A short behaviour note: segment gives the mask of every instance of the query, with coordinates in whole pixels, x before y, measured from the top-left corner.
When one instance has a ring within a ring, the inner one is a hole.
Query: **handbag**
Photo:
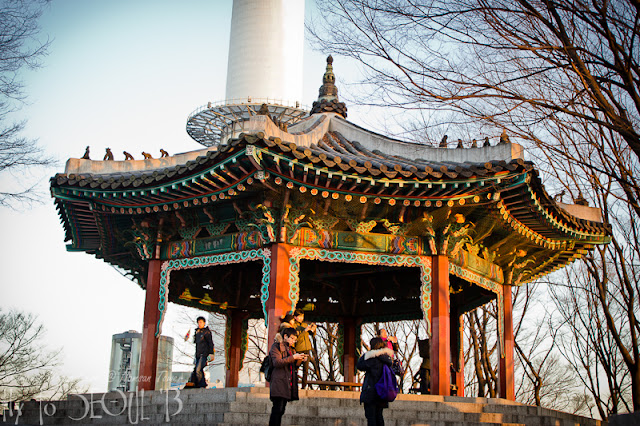
[[[398,359],[394,359],[391,368],[394,374],[401,377],[404,375],[404,370]]]

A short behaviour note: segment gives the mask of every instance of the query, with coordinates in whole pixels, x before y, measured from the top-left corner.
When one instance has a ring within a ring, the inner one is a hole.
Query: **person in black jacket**
[[[293,401],[298,400],[298,380],[297,369],[301,362],[305,360],[306,355],[301,353],[296,353],[294,348],[297,340],[298,332],[293,328],[286,328],[282,331],[281,338],[277,338],[271,347],[269,353],[273,367],[270,384],[270,398],[273,404],[269,424],[269,426],[279,426],[281,422],[288,401]]]
[[[375,386],[382,376],[383,366],[386,365],[391,368],[394,353],[392,349],[388,348],[383,340],[379,337],[373,337],[370,342],[371,349],[361,356],[358,361],[356,366],[358,370],[365,372],[365,376],[360,397],[360,401],[364,406],[365,415],[368,426],[384,426],[383,409],[388,407],[388,402],[382,400],[378,395]]]
[[[205,387],[207,386],[203,370],[207,363],[213,361],[214,357],[214,345],[212,339],[212,334],[209,328],[205,326],[206,322],[204,317],[201,316],[197,318],[198,327],[195,331],[194,336],[194,342],[196,346],[195,357],[195,366],[190,378],[190,382],[193,383],[193,387]],[[186,341],[188,338],[188,333],[185,339]]]

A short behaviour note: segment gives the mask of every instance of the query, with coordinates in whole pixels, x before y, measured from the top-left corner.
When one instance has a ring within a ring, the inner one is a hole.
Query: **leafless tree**
[[[473,393],[480,397],[496,397],[498,392],[498,385],[497,356],[498,346],[496,336],[497,331],[495,319],[495,303],[492,303],[472,311],[465,315],[465,327],[469,342],[465,365],[469,365],[467,372],[472,369],[473,373],[469,382],[465,384],[465,394]]]
[[[556,138],[544,140],[531,137],[531,132],[522,134],[539,145],[540,164],[548,175],[571,194],[573,199],[580,198],[601,210],[604,220],[612,225],[611,242],[608,246],[598,246],[567,272],[563,279],[553,279],[551,289],[560,316],[558,320],[571,337],[563,340],[564,353],[579,373],[592,397],[598,414],[603,418],[621,411],[638,410],[640,406],[640,301],[638,297],[640,289],[640,202],[638,189],[640,185],[640,162],[621,137],[605,128],[593,125],[584,120],[577,120],[567,123],[554,117],[546,121],[546,128]],[[596,363],[590,365],[584,361],[590,358]]]
[[[570,193],[569,202],[586,200],[603,211],[605,220],[612,224],[612,244],[597,249],[569,270],[564,280],[553,280],[552,294],[561,308],[563,301],[575,301],[570,312],[589,307],[576,325],[563,315],[571,339],[563,341],[563,352],[593,398],[602,419],[619,410],[640,409],[639,288],[638,221],[640,214],[638,175],[640,147],[638,135],[640,119],[638,44],[640,9],[635,1],[589,2],[504,0],[500,1],[477,0],[449,1],[321,0],[322,20],[309,28],[322,48],[358,60],[366,72],[364,84],[369,86],[364,103],[402,108],[417,117],[429,116],[425,126],[447,125],[462,131],[491,135],[505,129],[523,139],[545,174],[551,177],[553,185]],[[583,364],[587,354],[593,356],[594,368],[590,372]],[[523,363],[530,373],[540,370],[540,363]],[[589,405],[586,397],[575,396],[574,402]],[[630,382],[632,397],[629,403],[625,379]],[[600,336],[598,345],[582,337]],[[596,328],[606,333],[585,335]],[[520,347],[520,359],[530,350]],[[609,392],[602,390],[607,377]],[[414,124],[412,131],[424,130]]]
[[[527,404],[536,405],[579,414],[592,414],[583,409],[583,405],[576,405],[576,401],[580,400],[580,382],[571,366],[559,353],[557,340],[558,336],[558,329],[554,327],[551,321],[552,313],[546,306],[549,298],[545,287],[539,282],[535,282],[516,289],[514,296],[514,311],[519,314],[514,323],[515,349],[517,358],[516,391],[517,399]]]
[[[311,380],[330,381],[339,381],[343,379],[344,375],[341,366],[340,354],[338,350],[339,334],[339,324],[330,322],[319,322],[316,332],[311,338],[312,344],[312,355],[309,375]]]
[[[61,376],[58,372],[61,350],[47,350],[43,342],[45,331],[44,326],[38,322],[36,316],[16,311],[4,312],[0,309],[0,399],[11,401],[22,401],[37,397],[41,399],[61,399],[72,393],[82,392],[87,390],[81,385],[80,380]]]
[[[25,101],[26,97],[24,85],[20,74],[25,70],[35,69],[41,66],[41,60],[46,54],[50,44],[49,40],[41,41],[39,37],[40,29],[38,22],[44,7],[48,4],[48,0],[5,0],[0,5],[0,176],[24,172],[27,168],[53,165],[53,160],[47,156],[35,140],[23,136],[26,124],[26,120],[15,120],[16,112]],[[36,201],[35,185],[24,186],[22,181],[10,183],[8,187],[0,189],[0,206],[8,206]]]
[[[366,74],[362,82],[369,86],[365,102],[408,109],[458,112],[459,123],[474,121],[509,129],[514,124],[522,126],[534,125],[550,115],[561,117],[567,121],[577,118],[605,128],[619,135],[636,155],[640,155],[640,146],[638,114],[640,110],[640,74],[638,45],[640,8],[633,0],[598,1],[452,0],[319,0],[318,7],[324,13],[309,29],[321,49],[359,60]]]

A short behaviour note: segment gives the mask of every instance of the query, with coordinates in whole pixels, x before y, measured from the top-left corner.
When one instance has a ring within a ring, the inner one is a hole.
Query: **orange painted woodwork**
[[[450,365],[450,325],[449,302],[449,268],[447,256],[438,255],[432,257],[432,293],[431,298],[432,302],[431,313],[432,338],[431,341],[431,392],[435,395],[450,395],[451,372]]]
[[[513,324],[512,301],[512,286],[506,284],[503,289],[504,293],[504,341],[504,357],[500,358],[499,368],[500,392],[500,397],[510,400],[515,400],[514,371],[514,347]]]
[[[274,243],[271,247],[271,273],[269,287],[269,297],[267,300],[268,330],[268,338],[267,342],[268,350],[270,349],[280,325],[280,317],[292,310],[291,301],[289,297],[289,252],[290,246],[282,243]]]
[[[145,305],[144,312],[142,338],[140,362],[138,386],[140,390],[155,390],[157,366],[158,339],[155,335],[157,323],[160,316],[158,305],[159,301],[160,275],[162,260],[150,260],[146,285]]]

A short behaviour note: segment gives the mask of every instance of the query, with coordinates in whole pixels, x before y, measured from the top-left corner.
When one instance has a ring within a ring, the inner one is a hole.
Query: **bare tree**
[[[0,176],[24,172],[27,168],[53,165],[53,160],[45,155],[43,149],[37,145],[37,141],[22,136],[26,125],[26,120],[14,120],[15,114],[26,99],[25,88],[20,76],[23,70],[35,69],[41,66],[41,60],[46,54],[50,44],[49,40],[43,41],[39,39],[40,28],[38,22],[44,7],[50,0],[5,0],[0,5]],[[10,206],[19,203],[28,203],[38,200],[34,185],[25,185],[21,182],[11,182],[8,188],[0,188],[0,206]]]
[[[574,301],[563,318],[568,338],[563,340],[562,353],[583,381],[602,418],[623,409],[640,410],[640,362],[638,282],[640,261],[638,243],[640,204],[638,126],[640,122],[638,44],[640,9],[636,2],[627,0],[585,2],[508,0],[502,1],[474,0],[450,1],[322,0],[323,20],[310,28],[320,47],[359,60],[366,72],[364,84],[369,86],[365,103],[402,108],[430,116],[426,126],[446,125],[462,131],[490,134],[506,129],[531,145],[530,154],[539,159],[537,163],[552,179],[553,185],[568,191],[571,201],[598,206],[612,227],[612,243],[586,256],[563,280],[553,280],[557,305],[564,309],[563,301]],[[527,361],[531,349],[522,347],[518,353],[532,379],[543,364]],[[590,310],[572,324],[568,315],[586,307]],[[595,369],[586,369],[585,354],[594,356]],[[632,404],[628,401],[627,381],[631,384]],[[576,397],[574,401],[584,406],[586,398]],[[600,335],[598,342],[581,339]],[[609,393],[601,388],[608,378]],[[438,111],[446,111],[438,122]],[[543,391],[537,384],[533,393]],[[603,332],[584,336],[597,329]]]
[[[86,391],[81,385],[79,379],[73,379],[59,375],[57,370],[60,365],[60,350],[51,351],[46,349],[42,342],[45,332],[43,325],[38,323],[36,316],[16,311],[3,312],[0,309],[0,392],[1,398],[16,401],[27,400],[36,397],[43,399],[59,399],[64,398],[71,393]]]
[[[496,336],[497,330],[495,318],[495,302],[484,306],[465,314],[465,328],[467,332],[468,349],[465,361],[465,365],[471,365],[467,370],[472,369],[474,379],[465,385],[465,395],[469,391],[475,393],[480,397],[496,397],[498,390],[498,377],[496,357],[498,348]]]
[[[551,288],[558,314],[556,328],[560,326],[569,333],[562,342],[563,353],[579,374],[592,397],[597,413],[603,418],[621,411],[639,410],[640,405],[640,301],[638,297],[640,290],[640,203],[639,196],[640,178],[640,162],[620,136],[604,127],[594,125],[584,120],[574,120],[568,123],[554,117],[546,121],[547,131],[557,137],[544,141],[524,132],[524,136],[536,142],[544,171],[571,194],[573,199],[599,207],[605,220],[611,224],[611,242],[607,247],[600,246],[587,255],[560,279],[553,279]]]
[[[640,73],[638,44],[640,9],[634,0],[601,1],[533,0],[426,0],[319,0],[322,20],[309,27],[318,45],[326,50],[358,60],[366,72],[364,81],[371,95],[364,101],[378,105],[397,106],[406,109],[456,111],[459,122],[474,121],[505,128],[537,124],[551,114],[569,121],[575,118],[588,121],[617,134],[639,156],[640,140],[638,116],[640,111]]]

